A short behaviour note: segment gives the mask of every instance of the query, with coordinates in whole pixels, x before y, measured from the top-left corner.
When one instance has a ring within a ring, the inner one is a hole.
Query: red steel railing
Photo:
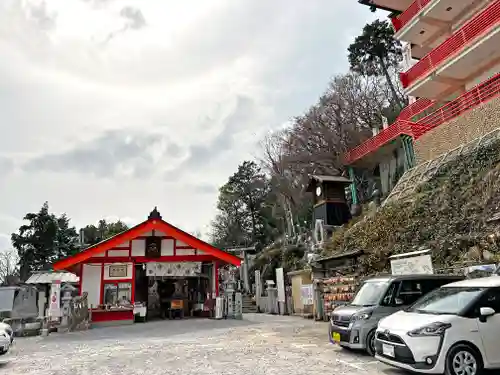
[[[397,17],[391,19],[393,25],[396,32],[400,30],[414,18],[426,5],[433,0],[415,0],[410,6]]]
[[[424,127],[425,131],[419,135],[415,134],[415,138],[418,138],[430,130],[463,114],[463,113],[476,107],[488,101],[497,96],[500,92],[500,73],[481,83],[454,100],[448,103],[429,115],[419,120],[417,124]]]
[[[489,79],[479,84],[459,97],[443,106],[434,112],[421,119],[415,123],[409,121],[403,120],[399,116],[397,121],[381,132],[345,154],[344,158],[345,164],[350,164],[369,154],[394,139],[402,135],[409,135],[416,139],[438,126],[460,116],[461,115],[500,95],[500,72]]]
[[[363,157],[377,149],[381,146],[399,137],[400,135],[405,134],[412,135],[411,124],[409,121],[401,120],[397,120],[395,122],[375,136],[369,139],[346,153],[345,157],[345,162],[349,164]]]
[[[415,116],[419,114],[428,108],[435,104],[435,101],[429,99],[423,98],[418,98],[414,103],[407,106],[401,111],[398,117],[398,119],[403,120],[411,120]]]
[[[500,21],[500,0],[496,0],[485,9],[470,20],[449,38],[431,51],[414,65],[406,73],[399,73],[403,88],[407,88],[419,78],[425,75],[447,60],[453,55],[455,55],[462,51],[465,47],[480,36],[497,26]]]

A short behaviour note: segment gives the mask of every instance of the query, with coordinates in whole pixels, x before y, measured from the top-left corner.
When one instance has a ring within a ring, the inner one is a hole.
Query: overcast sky
[[[347,70],[346,48],[365,23],[384,14],[374,14],[354,0],[65,0],[0,0],[0,248],[8,247],[10,234],[18,228],[25,213],[38,210],[45,200],[56,213],[66,212],[77,227],[95,222],[103,217],[120,218],[130,224],[139,223],[157,205],[165,220],[186,230],[206,232],[214,215],[218,189],[236,169],[238,164],[258,153],[258,141],[266,132],[281,127],[293,116],[301,113],[317,100],[331,76]]]

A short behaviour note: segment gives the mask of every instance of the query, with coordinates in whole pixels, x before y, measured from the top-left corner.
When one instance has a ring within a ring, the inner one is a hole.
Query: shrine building
[[[54,270],[69,271],[80,277],[79,294],[86,292],[93,325],[109,325],[133,323],[139,315],[144,318],[172,318],[172,312],[181,317],[208,316],[213,309],[215,297],[219,295],[219,268],[224,265],[240,266],[242,260],[236,256],[216,248],[166,222],[155,208],[150,214],[147,220],[126,231],[85,249],[73,256],[60,260],[53,265]]]

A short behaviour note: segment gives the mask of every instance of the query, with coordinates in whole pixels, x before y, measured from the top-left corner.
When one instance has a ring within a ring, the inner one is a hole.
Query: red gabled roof
[[[198,249],[223,261],[239,267],[241,263],[241,259],[231,254],[216,248],[209,244],[160,219],[150,219],[130,229],[92,246],[73,256],[60,260],[53,265],[54,270],[65,270],[96,255],[118,246],[124,242],[129,241],[147,232],[154,230],[158,230],[178,240],[183,242],[192,247]]]

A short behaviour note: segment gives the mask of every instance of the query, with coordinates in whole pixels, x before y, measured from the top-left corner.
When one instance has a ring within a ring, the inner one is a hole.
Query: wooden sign
[[[174,310],[182,310],[183,308],[183,300],[172,300],[171,303],[171,309]]]
[[[146,238],[145,242],[146,250],[146,257],[154,258],[162,256],[161,255],[161,246],[162,240],[160,237],[152,236],[151,236]]]
[[[112,278],[126,278],[127,276],[127,266],[126,264],[124,265],[110,265],[109,268],[109,277]]]

